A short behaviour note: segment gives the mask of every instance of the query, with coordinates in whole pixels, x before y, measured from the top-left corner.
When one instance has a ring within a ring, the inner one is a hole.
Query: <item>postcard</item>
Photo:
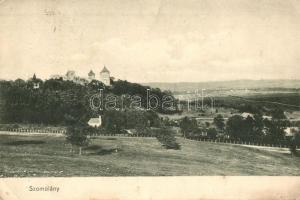
[[[76,199],[80,200],[129,199],[147,200],[212,199],[300,199],[300,46],[300,2],[295,0],[78,0],[0,0],[0,200],[21,199]]]

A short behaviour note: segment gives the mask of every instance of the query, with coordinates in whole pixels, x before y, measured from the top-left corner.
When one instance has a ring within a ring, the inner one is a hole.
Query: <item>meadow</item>
[[[154,138],[101,137],[93,139],[88,147],[84,148],[83,155],[79,156],[78,154],[70,152],[70,145],[66,143],[64,137],[42,136],[22,136],[0,135],[0,177],[42,177],[101,176],[178,176],[225,175],[300,175],[300,158],[284,153],[266,151],[266,150],[228,144],[211,143],[187,140],[182,138],[176,138],[181,145],[181,150],[176,150],[164,149],[158,141]]]

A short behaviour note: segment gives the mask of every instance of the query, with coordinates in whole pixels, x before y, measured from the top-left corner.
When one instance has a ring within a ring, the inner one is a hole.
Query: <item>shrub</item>
[[[173,149],[177,150],[181,148],[180,147],[179,142],[178,144],[175,137],[175,133],[171,130],[167,128],[162,128],[158,130],[156,137],[158,140],[162,145],[164,147],[167,149]]]
[[[83,146],[87,146],[89,144],[89,140],[88,136],[89,132],[89,128],[88,127],[80,126],[71,126],[67,128],[66,135],[66,140],[73,146],[71,147],[75,146],[79,147],[79,155],[81,155],[81,151]],[[73,148],[70,150],[73,151]]]
[[[289,148],[292,155],[298,156],[298,153],[296,147],[300,145],[300,133],[298,130],[291,139]]]
[[[212,139],[216,139],[217,134],[217,130],[214,128],[209,128],[207,131],[207,136]]]

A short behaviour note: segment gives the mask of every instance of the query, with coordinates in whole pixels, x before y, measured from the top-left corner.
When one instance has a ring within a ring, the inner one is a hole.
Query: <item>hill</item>
[[[180,150],[167,150],[163,148],[155,138],[136,138],[102,137],[97,139],[93,139],[92,144],[84,152],[83,156],[73,155],[69,152],[70,148],[66,143],[63,137],[31,136],[14,136],[0,135],[0,155],[1,159],[0,172],[0,177],[10,177],[14,176],[21,177],[41,177],[90,176],[176,176],[190,175],[300,175],[300,158],[281,153],[225,144],[210,143],[187,140],[177,138],[183,148]]]
[[[223,81],[201,82],[181,82],[175,83],[177,82],[169,83],[161,82],[141,83],[144,85],[150,86],[155,88],[159,88],[162,90],[169,90],[173,92],[180,92],[193,91],[197,89],[199,90],[203,89],[216,90],[243,89],[273,89],[277,88],[286,89],[299,89],[300,87],[300,80],[233,80],[231,81]]]
[[[39,79],[39,87],[34,89],[35,80],[31,79],[26,81],[18,79],[14,81],[0,81],[0,123],[27,123],[40,124],[63,125],[72,124],[79,121],[86,123],[92,117],[97,117],[100,115],[105,115],[106,110],[123,110],[132,108],[133,97],[135,97],[136,106],[140,109],[145,109],[149,106],[148,99],[148,93],[157,96],[158,99],[162,99],[166,95],[170,96],[172,94],[164,92],[159,89],[154,89],[135,83],[131,83],[127,81],[118,80],[113,82],[111,87],[106,86],[101,82],[96,80],[83,84],[79,84],[72,81],[68,81],[61,79],[51,79],[43,81]],[[164,109],[162,101],[157,101],[157,106],[153,101],[157,112],[177,112],[172,110],[170,111]],[[101,96],[99,90],[102,89]]]

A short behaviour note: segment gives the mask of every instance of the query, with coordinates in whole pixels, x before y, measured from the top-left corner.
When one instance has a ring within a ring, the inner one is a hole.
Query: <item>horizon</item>
[[[137,82],[131,81],[124,79],[120,79],[117,77],[111,76],[117,79],[116,80],[128,81],[129,82],[141,84],[179,84],[177,83],[182,84],[188,83],[186,84],[201,83],[211,83],[226,82],[249,81],[276,81],[300,81],[300,78],[296,79],[297,78],[283,79],[236,79],[222,80],[218,80],[194,81],[183,81],[173,82],[159,81],[141,82]],[[26,81],[32,78],[34,74],[36,75],[36,78],[40,79],[43,81],[45,81],[51,79],[51,75],[47,78],[43,78],[39,77],[36,73],[34,73],[29,77],[24,79],[24,78],[19,77],[14,79],[10,79],[0,78],[0,81],[14,81],[18,79],[22,79],[22,80]],[[59,75],[63,78],[64,74],[53,74],[55,75]],[[79,76],[77,76],[81,78],[88,79],[88,77]],[[99,80],[99,78],[97,79],[96,77],[96,80]],[[72,71],[71,69],[70,71]],[[75,72],[76,74],[76,71]]]

